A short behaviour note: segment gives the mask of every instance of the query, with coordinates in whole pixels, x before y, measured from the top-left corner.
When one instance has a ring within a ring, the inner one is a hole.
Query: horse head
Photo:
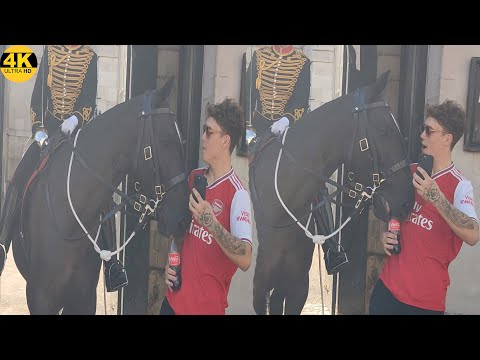
[[[138,196],[135,210],[141,211],[149,205],[146,215],[155,215],[158,225],[158,232],[167,237],[173,236],[181,238],[190,222],[190,213],[188,209],[188,196],[189,196],[182,138],[173,112],[166,101],[171,89],[172,82],[168,81],[164,87],[144,94],[143,106],[140,111],[141,121],[137,148],[133,160],[133,169],[129,172],[134,179],[134,186]]]
[[[371,195],[374,213],[377,218],[386,222],[393,216],[403,220],[407,217],[414,203],[414,191],[412,183],[412,176],[409,165],[404,139],[390,109],[384,98],[384,93],[389,75],[389,71],[381,75],[374,83],[356,90],[351,96],[353,102],[352,109],[354,119],[353,144],[346,156],[346,162],[349,180],[355,183],[355,191],[350,194],[352,198],[355,192],[359,195],[366,191],[367,196]]]

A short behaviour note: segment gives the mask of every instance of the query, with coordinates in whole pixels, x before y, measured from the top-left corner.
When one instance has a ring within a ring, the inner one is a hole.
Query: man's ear
[[[449,133],[448,133],[445,139],[447,145],[451,148],[451,145],[453,141],[453,135]]]
[[[231,140],[231,139],[230,135],[226,134],[224,138],[225,138],[226,144],[228,148],[230,148]]]

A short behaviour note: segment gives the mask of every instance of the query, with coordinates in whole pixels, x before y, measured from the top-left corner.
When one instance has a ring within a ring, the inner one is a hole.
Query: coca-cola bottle
[[[170,246],[168,257],[169,267],[175,271],[177,279],[173,282],[172,290],[177,291],[181,286],[181,263],[180,254],[177,247],[175,240],[176,239],[172,239]]]
[[[388,223],[388,231],[393,234],[397,235],[397,239],[398,243],[397,244],[393,244],[393,248],[391,249],[391,253],[394,254],[398,254],[401,252],[400,237],[400,223],[397,219],[393,218],[392,217]]]

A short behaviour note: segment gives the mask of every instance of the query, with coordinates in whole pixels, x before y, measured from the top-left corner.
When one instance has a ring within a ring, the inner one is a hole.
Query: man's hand
[[[176,273],[173,269],[172,270],[168,264],[167,265],[165,269],[165,281],[167,286],[170,291],[172,291],[173,282],[176,281],[177,278]]]
[[[192,213],[193,217],[202,225],[207,228],[211,231],[211,227],[216,219],[213,213],[212,207],[211,207],[210,203],[204,200],[199,193],[194,187],[189,199],[189,208]],[[193,196],[193,193],[198,200],[197,202]]]
[[[61,125],[61,130],[65,135],[69,135],[70,134],[74,131],[78,124],[78,118],[74,115],[72,115],[72,116],[65,120],[63,122]]]
[[[413,184],[416,189],[418,194],[425,200],[433,203],[439,199],[442,193],[435,181],[431,178],[423,168],[419,167],[416,169],[423,175],[424,179],[423,179],[415,173],[413,175]]]
[[[286,129],[289,125],[289,121],[287,117],[283,117],[271,125],[271,132],[276,135],[282,135]]]
[[[397,235],[394,234],[390,232],[384,232],[382,235],[381,239],[384,249],[385,253],[390,256],[392,255],[391,252],[393,245],[398,244]]]

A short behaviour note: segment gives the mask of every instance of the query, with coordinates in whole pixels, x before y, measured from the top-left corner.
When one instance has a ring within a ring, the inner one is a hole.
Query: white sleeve
[[[230,227],[232,235],[252,245],[252,230],[251,207],[250,198],[248,192],[244,189],[237,190],[232,201],[230,213]]]
[[[467,180],[463,180],[459,182],[456,188],[454,196],[454,207],[458,209],[464,213],[468,216],[475,219],[478,224],[478,218],[475,209],[473,194],[473,188],[471,182]]]

